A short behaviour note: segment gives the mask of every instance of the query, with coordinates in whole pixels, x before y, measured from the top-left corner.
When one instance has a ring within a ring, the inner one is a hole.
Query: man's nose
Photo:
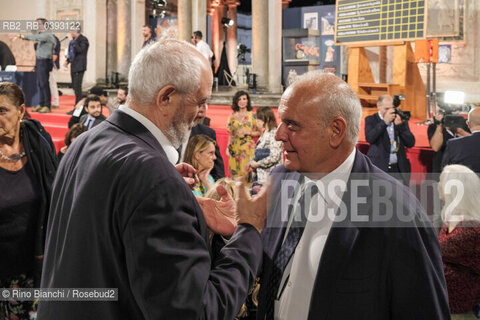
[[[278,141],[286,141],[286,125],[282,122],[281,121],[278,127],[275,135],[275,139]]]

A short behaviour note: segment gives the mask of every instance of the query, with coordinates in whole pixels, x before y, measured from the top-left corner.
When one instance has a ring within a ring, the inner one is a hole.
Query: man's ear
[[[157,94],[155,102],[156,102],[156,106],[163,110],[167,111],[169,109],[167,108],[172,102],[173,97],[177,91],[175,87],[171,85],[168,85],[164,87],[160,89],[160,90]]]
[[[337,148],[343,141],[345,137],[346,133],[347,125],[345,119],[339,116],[337,116],[331,121],[329,126],[330,128],[331,133],[330,138],[330,144],[332,148]]]

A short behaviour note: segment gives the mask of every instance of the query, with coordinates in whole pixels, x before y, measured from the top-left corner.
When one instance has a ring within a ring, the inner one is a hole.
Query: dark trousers
[[[75,104],[77,104],[82,98],[82,84],[84,73],[84,71],[80,71],[82,72],[71,72],[72,87],[74,91],[76,99],[75,100]]]
[[[36,59],[36,69],[37,85],[39,89],[39,94],[40,98],[39,105],[42,106],[46,106],[50,108],[51,104],[51,95],[49,83],[49,74],[52,69],[53,65],[52,59]]]
[[[387,173],[388,173],[395,178],[401,182],[406,186],[409,186],[410,178],[410,173],[406,172],[401,172],[399,168],[397,163],[393,164],[389,164]]]

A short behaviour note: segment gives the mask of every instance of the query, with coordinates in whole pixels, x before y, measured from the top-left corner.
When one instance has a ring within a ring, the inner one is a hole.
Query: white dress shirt
[[[93,118],[89,113],[86,120],[83,124],[88,128],[86,129],[91,129],[95,120],[94,116]]]
[[[150,133],[154,136],[162,147],[167,156],[169,162],[174,165],[177,163],[179,155],[176,149],[169,140],[162,132],[159,128],[148,119],[139,113],[128,107],[124,105],[121,105],[118,110],[122,111],[132,117],[138,121],[144,126],[145,126]]]
[[[333,218],[339,206],[329,193],[328,188],[329,184],[334,182],[346,186],[353,166],[356,150],[354,149],[344,162],[332,172],[319,180],[313,180],[306,178],[303,186],[294,198],[294,201],[298,201],[305,185],[315,183],[320,192],[312,197],[311,206],[308,215],[308,219],[302,236],[293,254],[284,271],[277,296],[275,302],[274,319],[284,320],[289,319],[293,319],[300,320],[307,319],[311,300],[311,297],[322,253],[330,230],[333,222]],[[341,199],[345,190],[336,188],[335,196]],[[294,212],[290,218],[285,237],[295,214]]]
[[[212,57],[213,55],[213,53],[208,44],[202,40],[199,40],[196,45],[195,47],[209,62]]]

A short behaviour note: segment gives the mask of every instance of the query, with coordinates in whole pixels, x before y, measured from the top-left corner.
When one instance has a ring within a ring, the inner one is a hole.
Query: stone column
[[[87,69],[84,76],[83,85],[84,89],[92,86],[99,80],[103,80],[105,76],[106,66],[106,56],[107,52],[106,43],[107,36],[106,11],[106,0],[84,0],[83,20],[89,22],[84,24],[84,29],[82,33],[89,39],[89,48],[87,56]]]
[[[146,9],[145,4],[145,0],[132,0],[131,5],[131,40],[132,38],[131,47],[131,61],[135,57],[137,53],[141,50],[143,42],[142,28],[146,24],[145,17],[145,11]]]
[[[282,87],[281,80],[282,72],[282,2],[279,0],[268,0],[269,9],[268,10],[268,48],[266,54],[268,51],[268,88],[271,93],[282,93]]]
[[[192,28],[192,32],[195,31],[200,30],[204,36],[204,40],[205,42],[207,38],[206,34],[207,24],[207,18],[206,20],[207,12],[207,4],[206,0],[192,0],[193,5]]]
[[[111,83],[112,72],[117,72],[117,1],[108,1],[107,6],[107,25],[108,27],[106,31],[107,42],[106,69],[106,75]]]
[[[223,43],[225,40],[225,36],[224,27],[221,23],[222,18],[227,16],[225,5],[218,4],[212,17],[212,50],[215,56],[215,60],[214,64],[216,69],[218,68],[220,61],[221,54],[223,49]]]
[[[128,75],[129,68],[131,61],[131,50],[132,46],[131,29],[131,2],[136,0],[119,0],[117,3],[117,72],[120,72],[119,78],[126,78]],[[99,30],[106,30],[104,29],[96,29]]]
[[[219,47],[219,28],[218,13],[217,9],[218,3],[217,1],[211,1],[210,4],[209,13],[211,16],[211,36],[212,42],[211,40],[212,45],[211,47],[213,54],[214,52],[215,59],[214,63],[215,71],[218,66],[218,60],[217,62],[218,57]]]
[[[268,56],[269,48],[268,17],[269,19],[268,11],[268,7],[270,0],[254,0],[252,3],[252,59],[253,71],[257,76],[257,87],[266,88],[268,84]],[[275,68],[281,68],[278,64]],[[277,32],[281,33],[281,29]]]
[[[178,14],[178,39],[181,40],[190,41],[192,33],[192,0],[178,0],[178,8],[177,6]]]
[[[36,1],[37,9],[37,16],[35,17],[31,17],[30,20],[33,20],[37,18],[45,18],[48,20],[52,19],[53,18],[50,14],[50,1],[48,0],[38,0]]]
[[[237,57],[237,7],[240,3],[235,0],[230,0],[225,2],[228,7],[228,18],[234,21],[234,24],[228,28],[227,54],[229,67],[232,75],[236,73],[237,66],[238,62]]]

